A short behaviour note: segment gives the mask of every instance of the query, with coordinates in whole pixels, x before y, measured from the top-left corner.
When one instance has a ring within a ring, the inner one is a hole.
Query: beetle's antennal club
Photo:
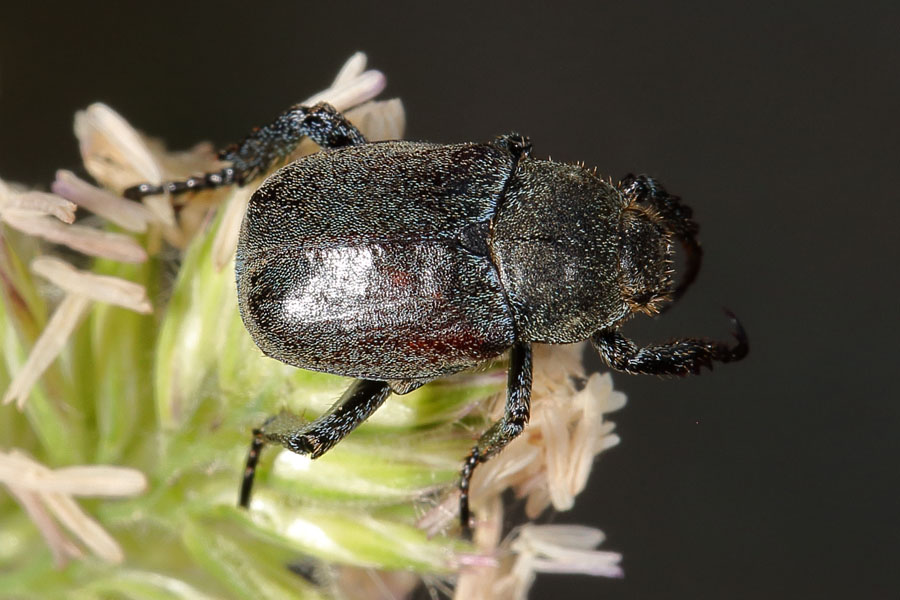
[[[639,202],[644,202],[652,206],[663,219],[667,227],[678,239],[686,254],[686,271],[671,297],[673,301],[679,299],[696,278],[701,267],[703,253],[697,237],[699,226],[692,218],[692,209],[681,203],[680,197],[669,194],[662,185],[650,176],[627,174],[618,185],[621,192]]]

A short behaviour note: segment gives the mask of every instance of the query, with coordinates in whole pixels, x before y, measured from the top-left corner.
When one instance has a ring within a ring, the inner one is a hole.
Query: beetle
[[[561,344],[589,340],[609,367],[632,374],[695,375],[701,368],[742,359],[749,350],[747,335],[731,312],[736,344],[689,337],[643,348],[622,335],[618,328],[635,313],[655,314],[684,293],[699,271],[702,254],[690,208],[651,177],[627,175],[615,185],[582,166],[532,158],[530,139],[514,132],[485,143],[434,144],[403,141],[368,143],[359,130],[330,105],[295,106],[219,155],[230,167],[180,182],[135,185],[124,192],[130,198],[249,183],[289,155],[303,137],[310,137],[323,151],[293,161],[266,178],[252,196],[241,227],[236,256],[236,281],[241,318],[263,354],[297,367],[356,378],[330,411],[311,422],[284,411],[254,430],[238,503],[247,508],[262,445],[276,444],[312,458],[320,457],[371,415],[391,393],[405,394],[428,382],[509,353],[506,413],[479,438],[463,463],[460,476],[460,521],[464,532],[469,530],[469,484],[475,467],[499,452],[524,429],[529,417],[533,343]],[[676,287],[673,279],[674,241],[683,245],[688,269]]]

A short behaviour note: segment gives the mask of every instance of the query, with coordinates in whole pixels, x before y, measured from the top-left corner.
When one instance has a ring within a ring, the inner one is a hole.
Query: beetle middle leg
[[[511,441],[520,434],[529,420],[532,383],[532,354],[531,345],[527,343],[515,343],[510,352],[507,397],[504,416],[483,434],[466,459],[462,470],[459,484],[460,492],[460,522],[464,532],[470,532],[469,486],[475,467],[480,463],[485,462],[500,451]]]
[[[392,391],[388,382],[368,380],[357,380],[346,390],[342,396],[328,412],[311,422],[285,411],[268,419],[260,428],[254,430],[241,487],[239,505],[245,508],[249,506],[254,477],[262,446],[267,443],[280,445],[296,453],[316,459],[330,449],[370,416],[385,400]]]
[[[125,189],[123,196],[137,201],[145,196],[166,193],[174,195],[235,184],[243,185],[262,175],[278,162],[284,160],[296,147],[304,137],[308,137],[323,148],[336,148],[367,143],[363,134],[340,113],[327,103],[319,103],[311,107],[296,105],[282,113],[270,124],[253,130],[242,142],[224,149],[219,155],[220,160],[231,161],[232,165],[215,172],[189,178],[183,181],[166,182],[159,185],[144,183]]]
[[[702,250],[696,238],[700,227],[692,218],[692,208],[681,203],[681,197],[670,195],[660,183],[653,178],[644,174],[638,175],[628,174],[619,182],[618,189],[626,195],[634,198],[639,202],[646,202],[657,211],[666,223],[667,228],[679,239],[686,253],[687,263],[686,271],[673,294],[673,300],[680,298],[695,279],[702,264]]]
[[[606,364],[613,369],[631,374],[675,375],[682,376],[690,374],[698,374],[702,367],[712,368],[714,362],[729,362],[739,360],[745,357],[749,349],[748,339],[742,326],[733,314],[727,313],[732,321],[737,344],[733,346],[720,342],[711,340],[691,338],[677,340],[661,345],[641,347],[614,330],[598,332],[591,336],[591,343],[598,351]]]

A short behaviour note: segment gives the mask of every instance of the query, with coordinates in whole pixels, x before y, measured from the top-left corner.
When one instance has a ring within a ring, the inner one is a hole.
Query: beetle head
[[[674,252],[672,236],[663,219],[655,210],[649,207],[633,203],[623,211],[620,223],[619,250],[619,278],[622,296],[633,312],[642,312],[649,315],[658,314],[662,305],[673,298],[673,264]]]

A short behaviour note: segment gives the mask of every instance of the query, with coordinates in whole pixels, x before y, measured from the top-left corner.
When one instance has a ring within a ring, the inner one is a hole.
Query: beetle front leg
[[[284,411],[270,418],[259,428],[254,430],[241,487],[239,505],[245,508],[249,506],[253,482],[261,450],[266,443],[278,444],[294,452],[314,459],[319,457],[336,444],[370,416],[385,400],[391,392],[388,382],[368,380],[355,381],[329,411],[314,421],[309,422],[294,414]]]
[[[483,434],[466,459],[461,474],[459,485],[460,493],[460,521],[464,533],[470,533],[469,487],[475,466],[486,461],[499,452],[511,441],[522,432],[529,419],[532,382],[532,356],[531,345],[526,343],[516,343],[511,349],[509,362],[507,398],[504,416]]]
[[[591,336],[591,342],[606,364],[613,369],[632,374],[679,375],[698,374],[702,367],[712,368],[714,362],[724,363],[739,360],[745,357],[749,349],[749,344],[745,331],[735,316],[726,311],[732,321],[737,344],[733,346],[712,340],[688,338],[673,341],[663,345],[640,347],[620,334],[616,331],[601,331]]]
[[[323,148],[336,148],[367,143],[363,134],[340,113],[327,103],[319,103],[311,107],[296,105],[281,114],[270,124],[256,129],[240,143],[229,147],[218,154],[221,160],[229,161],[233,164],[219,171],[189,178],[183,181],[166,182],[160,185],[145,183],[128,188],[122,194],[127,198],[138,200],[145,196],[166,193],[174,195],[235,184],[243,185],[265,173],[276,163],[285,159],[296,147],[304,137],[308,137]]]

